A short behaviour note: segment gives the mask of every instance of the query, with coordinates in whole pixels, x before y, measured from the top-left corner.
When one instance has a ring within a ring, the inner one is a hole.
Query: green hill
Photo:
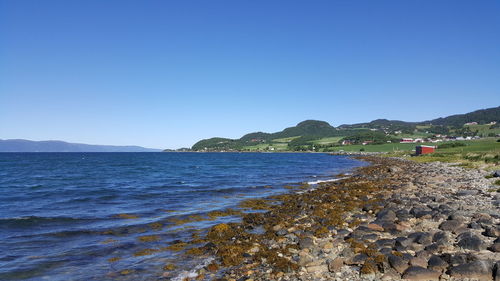
[[[500,133],[500,129],[497,124],[489,124],[494,121],[500,123],[500,106],[476,111],[422,122],[408,122],[397,120],[378,119],[367,123],[345,124],[338,127],[331,126],[328,122],[315,120],[307,120],[299,123],[295,126],[287,128],[279,132],[271,133],[259,132],[249,133],[238,139],[232,139],[216,137],[202,140],[193,145],[192,150],[197,151],[326,151],[335,150],[335,147],[341,146],[341,142],[355,144],[378,144],[392,142],[398,142],[402,137],[425,138],[437,134],[443,134],[461,136],[494,136]],[[477,125],[465,125],[470,122],[477,122]]]
[[[476,122],[479,124],[486,124],[492,122],[498,122],[500,114],[500,106],[495,108],[483,109],[472,112],[464,114],[459,114],[450,116],[443,118],[439,118],[432,120],[421,123],[427,124],[447,126],[460,127],[467,123],[472,122]]]

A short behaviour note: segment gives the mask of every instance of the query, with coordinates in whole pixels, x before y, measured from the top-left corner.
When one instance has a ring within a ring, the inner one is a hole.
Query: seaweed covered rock
[[[234,236],[236,233],[228,224],[222,223],[214,226],[210,229],[207,235],[207,238],[212,241],[225,240],[230,238]]]

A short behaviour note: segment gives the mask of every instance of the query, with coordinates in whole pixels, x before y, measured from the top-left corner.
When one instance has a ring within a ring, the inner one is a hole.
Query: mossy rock
[[[168,264],[164,266],[163,269],[163,270],[167,271],[171,271],[176,269],[177,267],[176,265],[172,264]]]
[[[191,248],[186,251],[186,255],[194,256],[198,256],[203,254],[203,250],[199,248],[195,247],[193,248]]]
[[[136,219],[139,217],[136,215],[128,214],[122,213],[124,214],[120,214],[116,215],[117,218],[126,219]]]
[[[174,251],[180,251],[184,249],[188,244],[184,242],[179,242],[172,244],[164,248],[167,250]]]
[[[151,255],[156,253],[160,250],[156,249],[145,249],[138,251],[133,254],[133,255],[137,257],[142,256]]]
[[[320,227],[314,231],[314,235],[317,237],[326,237],[330,232],[327,227],[323,226],[321,227]]]
[[[250,209],[255,210],[269,210],[273,207],[268,204],[269,202],[268,200],[262,199],[247,199],[249,200],[242,201],[239,206],[242,208]]]
[[[225,240],[230,239],[230,238],[235,236],[236,233],[234,229],[231,228],[229,224],[222,223],[214,226],[210,229],[207,235],[207,238],[211,241],[215,243],[221,240]]]
[[[155,242],[160,240],[160,236],[156,235],[145,235],[147,236],[142,236],[138,237],[138,240],[142,242]]]
[[[213,262],[211,263],[206,267],[208,271],[213,272],[217,272],[219,269],[219,265],[217,263]]]
[[[113,258],[109,258],[108,261],[108,262],[113,263],[117,262],[122,259],[120,258],[122,257],[111,257]]]
[[[160,223],[153,223],[149,224],[150,228],[154,230],[161,230],[163,227],[164,226]]]
[[[365,274],[370,274],[378,272],[378,268],[376,264],[373,259],[367,259],[362,266],[360,270],[360,273],[364,275]]]

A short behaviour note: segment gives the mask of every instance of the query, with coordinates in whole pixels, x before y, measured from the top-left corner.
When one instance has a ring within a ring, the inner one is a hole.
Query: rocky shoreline
[[[237,281],[269,280],[500,280],[500,196],[494,179],[487,179],[488,172],[466,169],[439,162],[422,164],[400,159],[377,157],[362,157],[373,165],[360,168],[351,176],[335,182],[322,183],[316,188],[278,196],[253,204],[260,212],[243,215],[243,223],[215,225],[207,234],[204,246],[198,248],[200,255],[215,255],[218,260],[197,271],[195,280],[213,279]]]

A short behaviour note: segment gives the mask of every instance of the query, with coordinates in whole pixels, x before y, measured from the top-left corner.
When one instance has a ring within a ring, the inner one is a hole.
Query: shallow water
[[[321,154],[277,153],[273,154],[253,153],[0,153],[0,280],[157,280],[165,264],[174,263],[179,266],[178,271],[188,270],[201,262],[167,250],[157,251],[175,240],[186,240],[194,233],[221,222],[236,221],[238,217],[220,217],[213,220],[198,220],[210,211],[236,208],[244,199],[264,197],[289,191],[285,185],[328,180],[336,174],[345,172],[364,163],[346,157]],[[154,241],[141,241],[140,236],[156,235]],[[178,225],[174,222],[190,217],[190,223]],[[141,255],[147,249],[154,249],[153,254]]]

